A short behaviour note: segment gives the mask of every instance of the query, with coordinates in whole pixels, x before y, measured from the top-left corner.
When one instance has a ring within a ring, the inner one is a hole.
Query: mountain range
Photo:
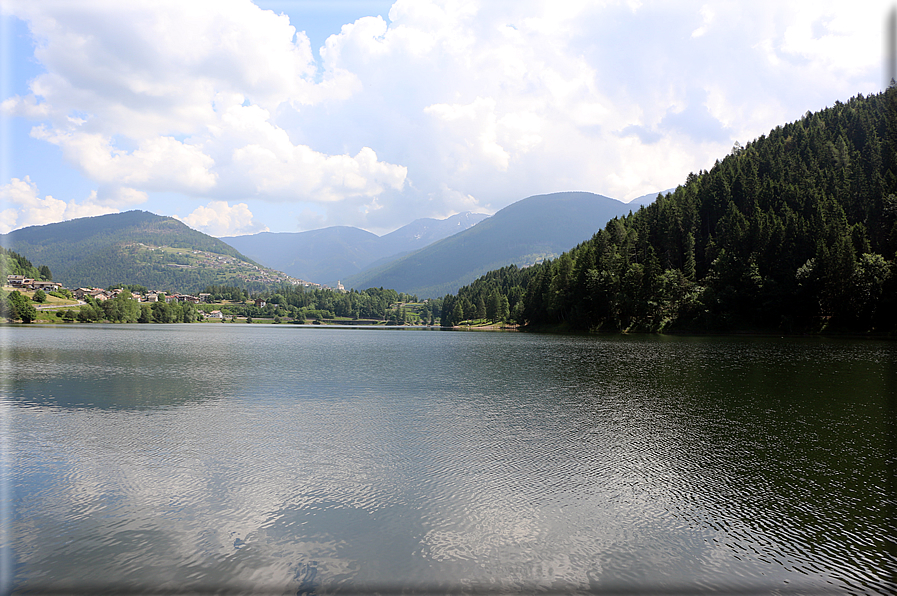
[[[37,264],[49,266],[55,279],[70,287],[86,285],[107,287],[119,283],[137,284],[166,291],[200,291],[208,285],[230,284],[257,290],[282,282],[293,283],[296,279],[332,285],[341,280],[348,288],[384,287],[429,298],[455,291],[487,270],[509,264],[526,266],[554,256],[589,238],[611,218],[628,213],[640,200],[626,203],[588,192],[569,192],[529,197],[502,209],[492,216],[466,212],[442,220],[422,218],[381,237],[354,227],[339,226],[298,233],[263,233],[217,239],[192,229],[176,219],[137,210],[25,228],[0,236],[0,245],[11,248]],[[639,198],[649,203],[656,193]]]
[[[301,279],[333,285],[370,267],[379,265],[469,228],[485,219],[488,215],[466,212],[441,220],[427,218],[419,219],[388,234],[380,236],[358,228],[343,226],[329,227],[305,232],[285,233],[262,232],[257,234],[220,238],[225,242],[261,263]]]
[[[614,199],[588,192],[563,192],[529,197],[513,203],[468,229],[441,240],[412,253],[395,259],[378,267],[374,267],[346,279],[344,285],[357,288],[385,287],[424,297],[433,297],[456,292],[458,288],[472,281],[487,271],[511,264],[527,266],[555,256],[588,239],[612,218],[629,213],[631,205]]]

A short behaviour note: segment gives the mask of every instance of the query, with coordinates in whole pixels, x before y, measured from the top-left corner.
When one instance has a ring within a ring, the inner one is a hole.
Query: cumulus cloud
[[[6,114],[39,121],[31,136],[59,146],[67,160],[96,183],[132,186],[148,191],[177,192],[198,197],[229,197],[237,193],[269,200],[297,199],[331,201],[358,196],[374,197],[386,188],[402,188],[406,171],[402,166],[381,162],[368,146],[330,156],[294,140],[276,121],[276,113],[296,114],[306,105],[345,99],[358,89],[357,77],[341,68],[331,66],[319,79],[307,36],[290,24],[288,17],[261,10],[246,0],[180,2],[168,1],[150,3],[66,2],[32,3],[11,1],[6,8],[27,21],[38,45],[34,55],[48,71],[30,82],[30,94],[5,99],[1,107]]]
[[[497,140],[497,124],[494,99],[477,97],[472,103],[465,105],[435,104],[424,109],[425,113],[431,114],[443,122],[447,124],[456,140],[454,151],[454,169],[467,170],[473,161],[484,162],[490,167],[501,172],[507,171],[510,155]]]
[[[313,198],[319,202],[330,202],[358,196],[377,196],[386,188],[402,189],[407,172],[406,167],[380,162],[372,149],[364,147],[354,157],[347,155],[326,155],[305,145],[294,145],[285,130],[271,123],[269,113],[261,108],[231,104],[224,112],[222,120],[227,125],[226,130],[217,131],[215,140],[224,141],[225,148],[235,147],[220,158],[232,167],[224,169],[231,188],[242,188],[244,193],[264,196],[273,199]]]
[[[581,187],[625,199],[682,182],[689,171],[707,168],[737,140],[748,141],[782,122],[847,97],[877,82],[877,74],[865,58],[859,68],[846,67],[846,58],[830,59],[839,51],[846,57],[857,51],[822,44],[811,60],[832,69],[826,77],[807,75],[807,52],[800,54],[786,38],[790,26],[839,9],[832,3],[813,4],[801,13],[767,1],[749,7],[688,2],[641,5],[621,2],[565,4],[563,11],[546,2],[503,3],[414,1],[398,0],[390,12],[390,24],[379,18],[361,20],[328,39],[321,53],[325,64],[358,74],[363,88],[354,99],[330,111],[351,123],[370,122],[373,136],[413,139],[415,151],[388,151],[363,133],[340,132],[368,143],[388,160],[400,154],[416,189],[426,189],[428,198],[458,195],[439,190],[443,183],[462,196],[476,196],[480,205],[498,207],[533,193]],[[835,20],[825,32],[838,23],[841,41],[863,36],[861,23]],[[768,63],[764,40],[780,62],[776,67]],[[656,160],[660,146],[668,153]],[[388,131],[380,122],[399,126]]]
[[[211,201],[205,206],[200,206],[187,216],[179,219],[190,227],[216,237],[249,234],[268,231],[268,227],[254,219],[253,215],[246,203],[241,203],[230,206],[226,201]]]
[[[301,24],[242,0],[132,3],[8,1],[3,7],[28,22],[36,41],[35,57],[48,71],[30,82],[30,93],[3,100],[2,111],[36,122],[32,135],[60,147],[66,158],[97,184],[182,193],[196,200],[255,206],[257,201],[297,204],[329,224],[349,224],[383,232],[414,218],[468,210],[492,211],[531,194],[581,188],[624,199],[680,184],[689,172],[709,167],[737,141],[747,142],[781,123],[855,95],[879,90],[880,3],[859,1],[846,10],[841,2],[785,3],[769,0],[750,3],[645,3],[620,1],[555,3],[527,0],[511,3],[441,0],[396,0],[387,19],[369,16],[347,24],[327,39],[316,60]]]
[[[140,186],[149,190],[193,192],[200,192],[213,188],[218,175],[210,170],[214,162],[197,147],[184,144],[169,136],[160,136],[144,140],[137,149],[130,152],[115,148],[109,139],[102,135],[75,131],[50,130],[44,126],[32,129],[32,136],[60,146],[68,159],[78,164],[88,177],[100,183],[120,183]]]
[[[863,6],[853,6],[846,11],[843,5],[815,7],[797,4],[792,22],[785,29],[780,46],[782,53],[798,59],[803,59],[815,67],[854,76],[871,66],[877,66],[881,56],[882,43],[877,35],[857,35],[858,31],[866,29],[871,20],[881,22],[882,14],[878,14],[885,4],[877,3],[868,7],[876,6],[879,11],[865,11]]]
[[[50,195],[40,198],[37,186],[28,175],[22,179],[14,178],[0,189],[0,204],[8,206],[0,212],[0,233],[6,233],[14,229],[30,226],[48,224],[78,218],[119,212],[119,206],[140,204],[148,199],[146,193],[131,188],[117,187],[102,187],[100,191],[92,191],[88,197],[80,203],[73,200],[68,202],[55,198]]]

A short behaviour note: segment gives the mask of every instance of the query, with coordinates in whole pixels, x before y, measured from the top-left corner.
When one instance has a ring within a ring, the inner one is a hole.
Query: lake
[[[347,329],[278,325],[198,324],[13,326],[0,329],[3,480],[2,592],[262,592],[275,594],[540,592],[887,593],[895,591],[894,471],[895,343],[821,338],[579,336],[402,329]]]

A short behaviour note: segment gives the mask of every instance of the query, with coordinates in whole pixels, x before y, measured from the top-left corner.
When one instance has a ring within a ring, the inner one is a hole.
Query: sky
[[[885,20],[893,4],[879,0],[793,2],[777,0],[695,2],[476,0],[187,0],[0,0],[0,135],[0,234],[19,228],[136,209],[174,217],[212,236],[301,231],[350,224],[381,235],[421,217],[443,218],[465,211],[490,213],[535,193],[589,191],[625,201],[682,184],[689,173],[709,169],[729,152],[780,125],[852,97],[880,93],[885,86]]]

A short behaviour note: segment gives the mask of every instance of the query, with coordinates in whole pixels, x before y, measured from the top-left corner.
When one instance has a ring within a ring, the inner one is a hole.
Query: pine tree
[[[695,250],[695,242],[694,235],[690,231],[686,237],[685,248],[685,256],[683,268],[683,273],[688,281],[695,281],[696,275]]]

